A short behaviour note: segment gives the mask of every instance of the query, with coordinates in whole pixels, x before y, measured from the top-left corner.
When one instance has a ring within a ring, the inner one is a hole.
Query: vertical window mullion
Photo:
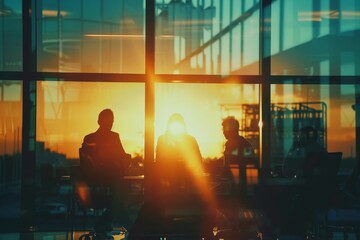
[[[148,201],[151,196],[151,185],[150,185],[153,173],[152,167],[154,160],[154,117],[155,109],[154,105],[155,99],[154,93],[155,89],[154,83],[155,73],[155,0],[146,0],[146,6],[145,13],[146,11],[145,34],[145,58],[146,62],[145,67],[146,80],[145,85],[145,146],[144,156],[145,162],[144,168],[145,180],[145,185],[144,198],[145,202]]]
[[[22,225],[23,235],[33,231],[35,223],[34,219],[35,205],[35,174],[36,164],[35,160],[36,130],[36,81],[33,77],[36,70],[36,27],[35,23],[36,15],[35,1],[22,1],[22,8],[23,46],[23,70],[22,99],[23,103],[22,130],[22,164],[21,199]]]
[[[260,105],[260,119],[261,123],[260,132],[260,167],[265,171],[270,169],[270,139],[271,119],[270,108],[271,98],[270,100],[271,77],[270,73],[271,69],[271,32],[266,30],[271,28],[271,21],[266,21],[266,19],[271,19],[271,0],[262,0],[259,10],[260,12],[260,30],[259,28],[260,34],[260,47],[259,55],[260,63],[260,77],[261,79],[259,99]]]

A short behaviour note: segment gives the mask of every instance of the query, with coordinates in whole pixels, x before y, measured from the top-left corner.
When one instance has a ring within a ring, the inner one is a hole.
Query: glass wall
[[[156,54],[155,65],[157,73],[192,74],[204,74],[227,75],[238,74],[255,75],[259,75],[259,4],[254,1],[246,1],[230,0],[225,2],[218,0],[212,1],[208,0],[202,1],[180,1],[156,0]]]
[[[81,0],[73,1],[58,1],[46,0],[36,2],[40,14],[37,19],[38,71],[51,72],[81,72],[104,73],[144,73],[145,69],[144,6],[144,0],[113,1],[115,0],[105,1],[96,0],[89,3]]]
[[[358,2],[354,0],[346,1],[330,1],[332,0],[318,1],[307,0],[301,1],[292,0],[288,1],[276,1],[272,4],[271,29],[271,74],[276,75],[331,76],[354,76],[359,75],[360,64],[357,57],[360,53],[359,48],[357,43],[360,39],[357,33],[360,27],[360,18],[359,14],[360,6]]]
[[[134,174],[139,175],[143,174],[144,142],[144,132],[145,120],[144,111],[145,107],[144,94],[144,83],[106,83],[59,81],[37,81],[37,123],[36,127],[37,157],[36,163],[37,179],[37,204],[39,214],[50,214],[43,211],[48,206],[52,204],[61,204],[68,209],[68,195],[72,190],[68,181],[63,181],[72,174],[71,167],[80,165],[79,158],[79,149],[82,145],[84,137],[88,134],[94,132],[99,128],[98,121],[98,115],[104,109],[111,109],[114,114],[114,123],[111,130],[119,133],[122,144],[126,152],[130,154],[134,163],[126,174],[130,175]]]
[[[216,160],[223,157],[223,153],[225,140],[222,130],[222,120],[229,116],[235,117],[239,122],[241,135],[250,141],[258,154],[259,144],[259,130],[258,126],[259,116],[259,104],[258,85],[254,84],[217,84],[183,83],[157,83],[155,87],[155,140],[166,131],[167,123],[170,116],[175,113],[181,114],[185,119],[187,131],[197,139],[203,159],[205,160]]]
[[[22,40],[23,42],[22,33],[22,11],[21,0],[2,0],[0,3],[0,50],[1,54],[0,61],[0,71],[22,71],[22,62],[23,58],[22,53]]]
[[[119,133],[125,149],[135,164],[127,175],[149,173],[146,163],[155,162],[156,141],[165,130],[169,115],[179,112],[185,119],[188,132],[197,139],[204,162],[216,161],[223,157],[225,139],[222,132],[221,121],[228,116],[234,116],[239,122],[241,135],[251,142],[259,159],[281,174],[284,161],[300,129],[306,126],[313,126],[318,130],[317,142],[330,152],[342,152],[341,173],[350,174],[359,164],[359,107],[360,44],[360,0],[326,0],[318,1],[274,0],[270,1],[250,0],[90,0],[47,0],[26,2],[19,0],[0,0],[0,187],[0,218],[5,219],[20,217],[20,197],[21,177],[27,176],[26,189],[31,191],[33,179],[36,191],[36,216],[41,216],[47,204],[59,204],[68,213],[70,187],[66,181],[71,174],[71,167],[79,165],[79,149],[86,134],[96,131],[98,114],[102,109],[111,108],[116,116],[113,130]],[[32,12],[31,25],[22,18],[23,8],[31,8],[27,12]],[[36,134],[36,159],[31,159],[34,146],[31,141]],[[143,199],[142,186],[137,185],[133,188],[139,190],[141,204]],[[20,170],[29,164],[29,175]],[[36,117],[32,113],[32,103],[36,103]],[[34,160],[36,164],[35,170],[30,169]],[[30,104],[25,108],[23,102]]]
[[[11,218],[16,218],[20,216],[21,164],[22,132],[22,96],[21,92],[22,88],[22,81],[14,81],[0,80],[0,107],[1,111],[0,118],[0,220]]]
[[[271,137],[272,149],[271,147],[272,164],[274,168],[283,166],[284,159],[288,156],[289,152],[297,138],[301,129],[310,126],[315,128],[317,132],[317,142],[321,144],[329,152],[343,152],[342,170],[348,174],[352,172],[356,165],[356,102],[357,92],[354,85],[334,85],[322,84],[318,85],[298,84],[286,84],[278,84],[272,85],[271,92],[272,99],[271,106]]]

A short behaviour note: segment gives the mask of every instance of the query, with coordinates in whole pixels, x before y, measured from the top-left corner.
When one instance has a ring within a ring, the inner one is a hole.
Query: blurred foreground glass
[[[182,1],[156,0],[156,46],[155,63],[156,73],[162,74],[203,74],[226,75],[238,74],[249,75],[259,75],[259,3],[247,1],[232,0],[224,1],[217,0],[193,1]]]
[[[22,17],[22,0],[4,0],[0,2],[0,57],[0,71],[22,71],[23,51],[23,40]]]
[[[144,22],[144,0],[126,0],[122,1],[112,0],[102,1],[98,0],[94,0],[90,2],[78,0],[71,1],[53,0],[36,1],[37,8],[41,9],[40,16],[37,17],[38,36],[38,71],[53,72],[78,72],[101,73],[145,73],[145,44],[144,31],[145,27]]]
[[[271,162],[273,167],[282,165],[283,161],[300,129],[306,126],[312,126],[316,128],[318,132],[318,142],[324,146],[330,152],[342,152],[343,154],[342,171],[351,171],[355,165],[356,149],[355,145],[356,141],[355,129],[356,121],[356,106],[355,101],[356,97],[360,92],[354,85],[327,85],[329,84],[312,85],[284,84],[286,85],[272,85],[271,90],[272,101],[271,102]]]
[[[20,201],[21,179],[21,160],[22,138],[22,86],[21,81],[13,81],[0,80],[0,85],[1,89],[0,96],[0,107],[1,111],[0,118],[0,193],[0,219],[16,218],[20,217]]]
[[[278,75],[333,76],[352,76],[359,75],[360,71],[360,63],[358,60],[360,50],[357,46],[360,39],[358,32],[360,28],[360,6],[357,0],[339,1],[326,0],[320,1],[304,0],[302,1],[292,0],[286,1],[273,1],[272,5],[271,22],[271,75]]]

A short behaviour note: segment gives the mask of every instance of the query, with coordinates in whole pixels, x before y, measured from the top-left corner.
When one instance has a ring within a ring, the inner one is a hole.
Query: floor
[[[271,221],[266,218],[266,214],[259,210],[244,208],[240,208],[237,212],[233,211],[233,207],[229,205],[229,209],[223,208],[219,212],[215,213],[219,221],[212,221],[215,219],[208,215],[204,218],[204,214],[198,211],[188,211],[173,209],[167,212],[160,218],[150,209],[140,206],[133,208],[131,218],[134,223],[128,224],[130,227],[129,232],[124,234],[120,229],[121,225],[114,226],[113,239],[134,239],[138,240],[143,239],[184,239],[188,240],[193,239],[231,239],[240,239],[257,240],[261,239],[296,240],[305,239],[302,235],[286,234],[274,230],[273,235],[263,232],[260,226],[271,225]],[[86,240],[80,236],[92,232],[95,219],[94,216],[83,217],[79,216],[73,220],[62,217],[58,217],[42,218],[38,220],[37,228],[26,234],[13,231],[11,221],[6,224],[2,223],[2,230],[9,229],[0,233],[0,240],[82,240]],[[332,235],[331,237],[312,238],[314,239],[351,240],[360,240],[359,235],[360,223],[360,208],[353,208],[351,209],[331,209],[328,213],[329,224]],[[235,221],[239,223],[237,232],[233,231],[234,227],[231,223]]]

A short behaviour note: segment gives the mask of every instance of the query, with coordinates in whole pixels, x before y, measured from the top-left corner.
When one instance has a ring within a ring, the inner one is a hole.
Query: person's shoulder
[[[112,131],[110,131],[110,134],[114,136],[119,136],[119,133]]]
[[[196,138],[190,134],[186,134],[186,138],[189,140],[194,141],[192,142],[197,142]]]
[[[96,136],[96,132],[92,132],[94,133],[90,133],[86,135],[85,134],[84,141],[84,142],[88,140],[94,139]]]

